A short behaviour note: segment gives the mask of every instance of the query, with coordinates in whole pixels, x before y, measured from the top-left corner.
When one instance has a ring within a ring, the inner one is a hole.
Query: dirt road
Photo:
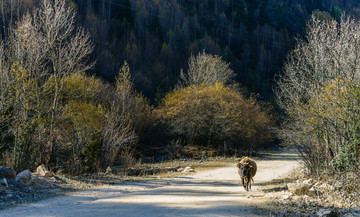
[[[72,217],[95,216],[132,216],[137,217],[174,216],[267,216],[270,214],[263,209],[265,202],[264,193],[258,190],[271,180],[284,175],[292,170],[299,165],[297,161],[297,155],[286,153],[278,153],[269,156],[262,160],[257,161],[258,167],[258,171],[255,177],[255,183],[252,187],[252,191],[246,192],[240,185],[240,181],[235,162],[227,167],[171,179],[147,182],[141,182],[113,185],[95,189],[71,193],[65,196],[50,199],[31,204],[22,205],[12,208],[0,211],[0,215],[5,217],[12,216],[20,217],[21,216],[31,217],[40,216],[57,216],[61,217],[66,216]]]

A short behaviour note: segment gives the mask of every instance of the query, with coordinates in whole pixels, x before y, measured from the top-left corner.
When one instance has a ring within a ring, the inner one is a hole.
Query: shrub
[[[269,129],[273,124],[272,116],[264,109],[265,107],[253,99],[245,99],[238,91],[217,82],[213,85],[191,85],[187,87],[173,90],[165,96],[160,107],[157,111],[158,115],[166,122],[172,131],[174,137],[181,137],[185,139],[184,143],[218,147],[225,141],[232,143],[238,148],[247,148],[255,147],[269,141],[273,137]]]

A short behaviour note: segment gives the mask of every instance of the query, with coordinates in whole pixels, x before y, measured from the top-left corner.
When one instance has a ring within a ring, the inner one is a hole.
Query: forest
[[[318,174],[331,168],[337,170],[348,169],[358,157],[357,132],[358,128],[356,103],[358,99],[357,82],[339,69],[355,69],[357,64],[345,61],[345,54],[352,54],[356,63],[357,52],[353,54],[358,42],[348,38],[338,39],[332,30],[356,35],[356,21],[360,6],[360,0],[207,0],[203,1],[173,0],[2,0],[0,7],[1,36],[0,49],[0,162],[18,171],[44,164],[54,171],[61,170],[72,175],[105,170],[108,166],[119,165],[126,167],[148,160],[164,160],[185,157],[199,158],[224,154],[250,154],[260,148],[284,141],[298,145],[306,166]],[[338,51],[342,49],[330,46],[327,38],[315,38],[316,27],[334,34],[332,42],[349,44],[349,48],[342,55],[334,53],[332,60],[311,52],[311,42],[328,51]],[[330,69],[305,59],[307,55],[329,63]],[[340,110],[344,114],[338,119],[330,119],[331,114],[339,114]],[[304,78],[293,72],[303,71]],[[358,71],[350,70],[354,78]],[[314,78],[318,83],[306,82]],[[342,96],[346,101],[338,101]]]
[[[294,47],[296,37],[303,37],[305,33],[305,24],[313,12],[326,12],[338,19],[343,10],[354,15],[359,9],[359,1],[355,0],[263,0],[209,0],[203,1],[177,0],[93,0],[89,1],[81,0],[68,0],[69,5],[78,13],[77,23],[89,31],[96,46],[92,55],[96,63],[91,72],[112,83],[125,59],[129,63],[137,90],[154,103],[159,101],[176,84],[181,69],[186,69],[189,57],[203,51],[221,56],[224,60],[231,63],[231,67],[236,73],[236,80],[253,93],[258,93],[262,100],[271,101],[273,97],[272,85],[274,84],[274,75],[280,71],[284,60],[289,50]],[[2,5],[2,35],[4,36],[8,25],[39,4],[40,0],[3,0]]]

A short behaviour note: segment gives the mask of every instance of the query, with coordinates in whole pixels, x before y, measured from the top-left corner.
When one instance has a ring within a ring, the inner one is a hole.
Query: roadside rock
[[[14,169],[6,167],[0,167],[0,179],[6,178],[7,179],[14,179],[16,177],[16,173]]]
[[[193,170],[192,166],[187,166],[187,168],[186,166],[182,172],[186,172],[184,173],[189,172],[194,172],[194,168]]]
[[[281,199],[284,200],[288,200],[291,196],[291,195],[286,194],[282,196]]]
[[[52,175],[50,171],[48,171],[48,169],[44,166],[46,165],[41,165],[36,169],[38,170],[36,170],[39,175],[48,177],[52,177]]]
[[[303,184],[310,185],[311,185],[311,184],[313,180],[311,179],[306,179],[308,180],[304,180],[303,183]]]
[[[32,174],[29,170],[25,170],[23,171],[16,176],[15,181],[16,182],[21,184],[22,183],[28,186],[31,186],[34,182],[33,177],[32,179]]]
[[[292,194],[299,195],[304,195],[309,193],[309,190],[311,187],[312,186],[304,183],[288,183],[287,186],[289,190]]]

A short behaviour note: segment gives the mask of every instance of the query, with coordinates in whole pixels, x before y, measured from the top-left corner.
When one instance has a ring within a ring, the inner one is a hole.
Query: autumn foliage
[[[277,83],[276,93],[278,98],[278,102],[286,114],[285,123],[281,135],[287,143],[295,144],[301,154],[304,164],[310,172],[319,179],[323,173],[334,172],[341,172],[359,169],[359,122],[359,78],[360,74],[358,48],[360,41],[359,29],[360,23],[344,15],[338,20],[320,20],[314,17],[308,22],[308,32],[306,40],[300,40],[296,48],[290,53],[284,68],[284,73],[280,77]]]
[[[273,124],[272,116],[266,110],[264,106],[252,99],[247,99],[241,95],[239,91],[230,88],[221,83],[217,82],[212,85],[203,84],[199,85],[193,84],[184,88],[176,89],[166,95],[158,112],[158,113],[167,123],[175,136],[179,136],[185,139],[186,143],[193,144],[199,144],[214,147],[219,147],[225,141],[238,149],[245,150],[269,143],[272,137],[270,128]]]

